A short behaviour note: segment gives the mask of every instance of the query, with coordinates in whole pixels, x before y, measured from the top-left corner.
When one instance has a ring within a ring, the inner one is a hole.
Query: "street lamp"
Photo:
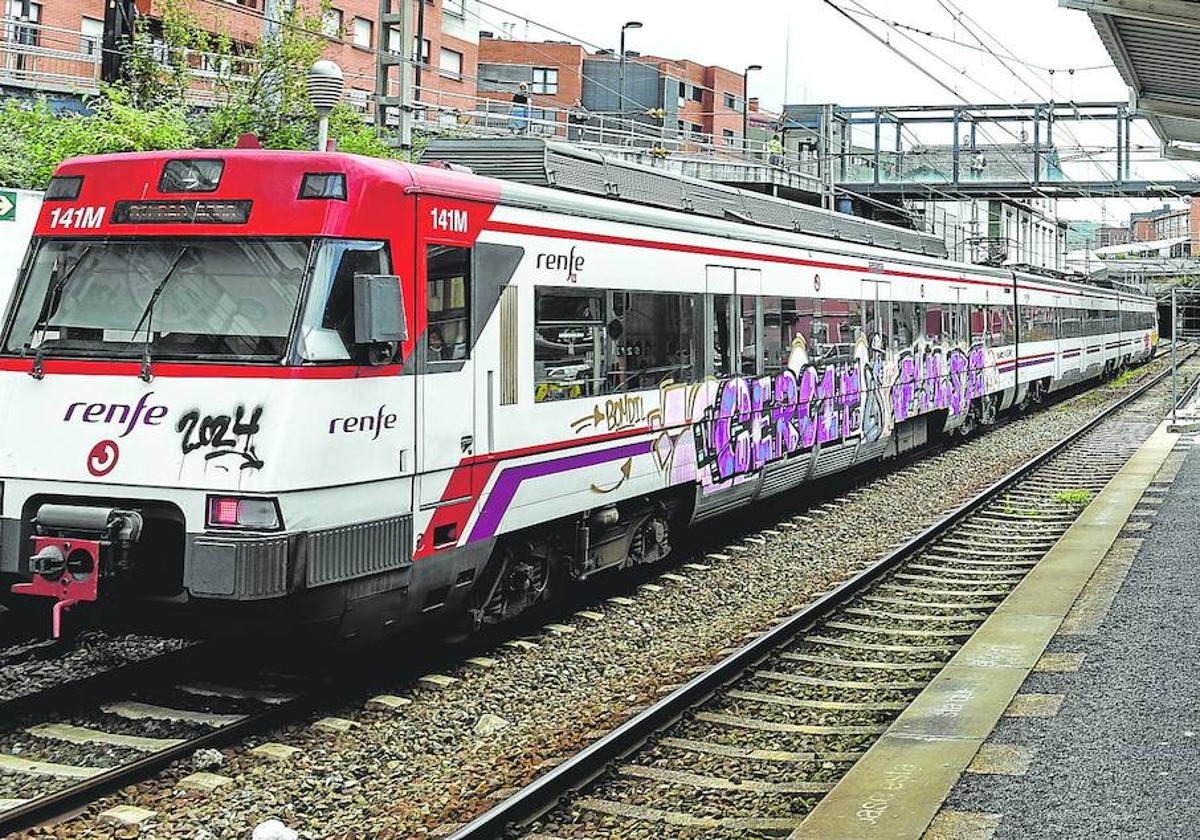
[[[761,65],[754,64],[746,67],[743,73],[743,116],[742,125],[743,147],[745,155],[749,153],[748,120],[749,107],[748,86],[748,77],[750,72],[760,71],[763,69]]]
[[[625,36],[626,31],[630,29],[638,29],[642,28],[643,24],[637,21],[628,21],[621,28],[620,36],[619,79],[619,112],[622,117],[625,111],[626,93],[626,86],[625,82],[626,74],[626,59]]]

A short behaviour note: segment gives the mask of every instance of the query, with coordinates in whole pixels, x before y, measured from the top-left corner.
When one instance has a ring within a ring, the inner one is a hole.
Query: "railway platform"
[[[926,838],[930,840],[983,840],[987,838],[1194,837],[1195,809],[1189,803],[1200,731],[1195,675],[1200,659],[1200,579],[1196,572],[1200,527],[1200,447],[1195,432],[1181,434],[1165,422],[1081,515],[1077,522],[890,728],[811,813],[791,838]]]

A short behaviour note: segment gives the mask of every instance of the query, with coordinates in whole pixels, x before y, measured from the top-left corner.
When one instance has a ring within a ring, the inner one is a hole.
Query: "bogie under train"
[[[562,582],[664,557],[683,527],[866,461],[896,455],[944,432],[965,433],[1007,409],[1151,357],[1157,340],[1154,301],[1114,290],[481,178],[467,173],[330,154],[238,150],[110,156],[69,161],[58,168],[6,318],[0,357],[0,577],[7,602],[102,611],[199,633],[309,628],[360,639],[450,614],[498,622],[549,596]]]

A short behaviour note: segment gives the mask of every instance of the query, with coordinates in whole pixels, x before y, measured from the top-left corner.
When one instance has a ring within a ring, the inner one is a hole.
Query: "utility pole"
[[[398,147],[411,158],[413,109],[412,102],[413,71],[415,62],[420,60],[419,47],[416,57],[412,53],[414,45],[413,0],[399,0],[399,11],[392,11],[393,0],[380,0],[378,20],[375,124],[382,130],[394,124],[389,116],[394,109],[399,130]],[[390,95],[391,67],[398,68],[399,95]],[[399,43],[397,52],[391,51],[390,34],[398,31]]]
[[[119,81],[123,70],[123,59],[133,36],[136,12],[133,0],[109,0],[105,4],[103,31],[101,47],[101,69],[100,80],[109,84]],[[30,0],[24,0],[24,16],[28,17],[30,13]]]

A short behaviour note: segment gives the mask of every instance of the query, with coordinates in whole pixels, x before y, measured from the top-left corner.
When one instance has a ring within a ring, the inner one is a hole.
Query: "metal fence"
[[[498,136],[535,136],[560,139],[583,147],[640,151],[655,156],[777,168],[816,177],[817,162],[814,155],[782,150],[773,155],[769,141],[737,138],[732,141],[706,133],[681,130],[650,114],[629,115],[596,112],[534,104],[525,105],[494,97],[466,95],[423,86],[417,88],[414,102],[415,128],[429,134],[479,137]],[[351,91],[347,99],[366,114],[373,113],[374,96],[361,91],[357,97]]]

